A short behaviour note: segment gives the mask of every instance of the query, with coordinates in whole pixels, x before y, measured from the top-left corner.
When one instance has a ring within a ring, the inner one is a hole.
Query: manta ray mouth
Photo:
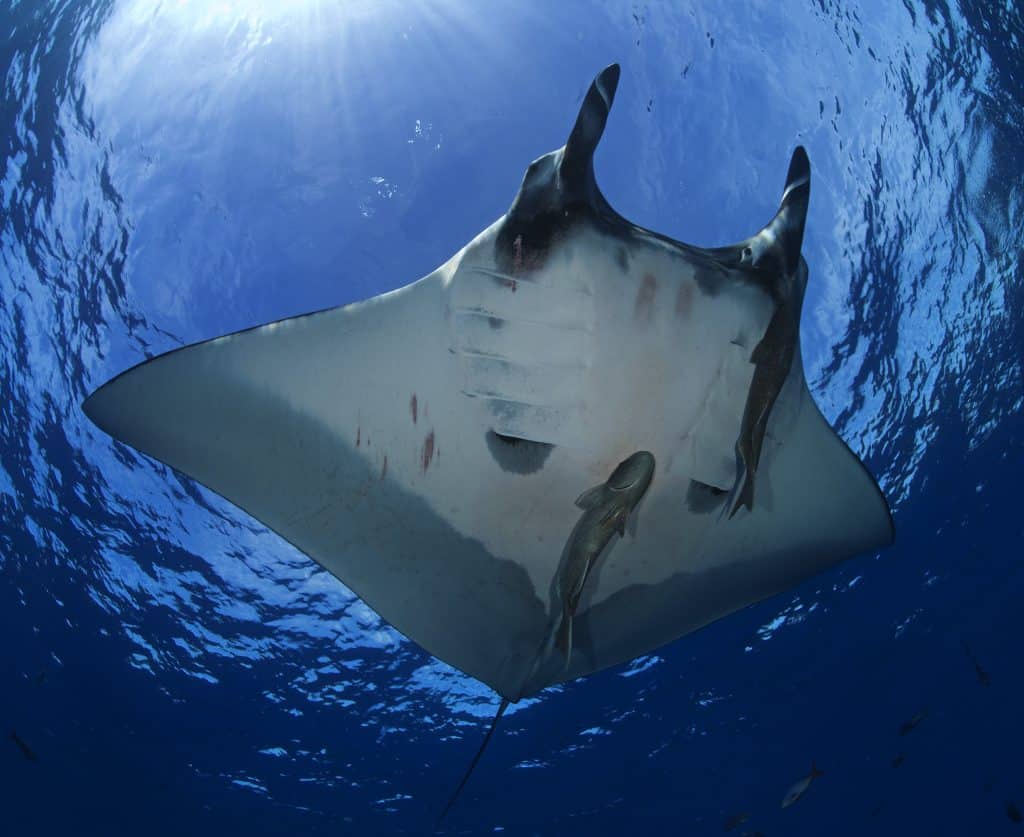
[[[486,432],[486,440],[489,451],[499,466],[506,472],[526,475],[538,472],[544,465],[555,445],[499,433],[491,429]]]

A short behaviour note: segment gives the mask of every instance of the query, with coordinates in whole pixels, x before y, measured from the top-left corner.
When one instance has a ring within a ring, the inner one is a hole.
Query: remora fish
[[[554,618],[545,636],[524,689],[528,687],[550,657],[553,645],[562,652],[566,668],[571,655],[572,623],[589,573],[615,533],[624,536],[628,517],[643,497],[652,481],[655,467],[655,457],[648,451],[638,451],[625,459],[616,467],[606,482],[583,493],[576,501],[576,505],[584,510],[568,539],[551,587],[551,608]],[[437,820],[435,828],[439,826],[458,798],[481,757],[509,703],[508,697],[502,699],[496,714],[476,754]]]
[[[10,738],[16,745],[22,753],[26,760],[33,761],[37,760],[36,754],[23,739],[19,736],[17,732],[12,730],[10,734]]]
[[[798,801],[806,792],[814,780],[824,775],[812,761],[811,773],[794,783],[787,792],[782,800],[781,807],[786,808]]]
[[[576,501],[576,505],[584,511],[569,537],[562,555],[552,587],[552,599],[556,620],[552,626],[551,640],[563,657],[567,668],[572,648],[572,626],[582,593],[591,571],[615,533],[624,536],[627,520],[650,486],[655,468],[655,457],[648,451],[638,451],[619,464],[606,482],[583,493]]]
[[[911,719],[902,723],[899,728],[899,733],[901,736],[905,736],[919,725],[927,716],[927,710],[921,710],[914,715]]]
[[[990,676],[980,664],[972,652],[966,640],[962,640],[962,645],[966,654],[974,666],[979,683],[984,686],[990,686]]]

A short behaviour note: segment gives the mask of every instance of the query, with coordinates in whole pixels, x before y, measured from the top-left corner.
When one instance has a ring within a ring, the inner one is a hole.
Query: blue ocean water
[[[1024,22],[1013,2],[743,4],[520,3],[488,9],[457,1],[51,2],[6,3],[0,14],[4,157],[0,243],[0,733],[0,822],[9,834],[427,834],[498,706],[495,695],[399,636],[331,576],[222,499],[102,434],[80,412],[83,396],[125,367],[188,342],[395,289],[431,270],[507,209],[529,161],[563,143],[592,75],[612,60],[624,67],[618,97],[594,165],[609,203],[634,222],[694,244],[721,245],[749,236],[774,213],[793,146],[807,147],[814,176],[804,253],[811,268],[801,341],[814,398],[879,480],[894,508],[898,541],[635,661],[513,705],[447,825],[450,832],[527,834],[718,833],[744,813],[734,834],[997,834],[1019,830],[1024,801],[1022,698],[1024,357]],[[783,795],[815,763],[824,773],[794,807],[779,808]]]

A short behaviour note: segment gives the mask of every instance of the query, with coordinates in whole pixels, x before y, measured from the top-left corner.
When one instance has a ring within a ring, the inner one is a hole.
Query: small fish
[[[967,642],[962,640],[963,649],[975,668],[976,675],[979,683],[986,687],[990,685],[990,677],[986,670],[982,667],[973,654]]]
[[[37,760],[36,754],[34,752],[22,738],[13,730],[10,735],[11,740],[18,746],[26,760],[33,761]]]
[[[897,768],[901,766],[904,761],[904,755],[900,752],[892,761],[892,767]]]
[[[900,725],[899,732],[900,736],[905,736],[915,728],[922,721],[927,717],[927,710],[922,710],[917,713],[909,720],[904,722]]]
[[[575,504],[584,511],[570,535],[560,561],[553,585],[553,598],[560,610],[553,628],[554,645],[559,650],[568,666],[572,648],[572,625],[586,581],[597,560],[616,533],[624,537],[628,517],[643,497],[652,481],[655,467],[654,455],[646,451],[638,451],[620,463],[606,482],[583,493]]]
[[[814,780],[823,776],[823,772],[819,770],[813,761],[811,769],[809,774],[796,782],[789,789],[782,800],[781,807],[786,808],[798,801],[806,792]]]
[[[750,815],[747,811],[730,816],[725,822],[723,829],[725,831],[731,831],[744,823],[749,819]]]
[[[1006,807],[1006,814],[1010,821],[1017,824],[1021,823],[1024,819],[1019,809],[1015,806],[1013,802],[1007,802]]]

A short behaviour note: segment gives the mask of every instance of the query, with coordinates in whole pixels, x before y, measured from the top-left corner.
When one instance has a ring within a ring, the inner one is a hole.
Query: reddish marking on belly
[[[675,313],[678,318],[684,319],[689,316],[693,303],[693,286],[691,282],[684,281],[680,286],[677,295],[675,306]]]
[[[380,479],[382,480],[386,478],[388,467],[388,459],[386,453],[383,458],[382,471],[381,469]]]
[[[422,450],[422,467],[424,474],[429,467],[433,458],[435,450],[435,436],[432,429],[424,439]]]
[[[357,430],[356,443],[357,448],[361,446],[361,428],[357,426]]]
[[[547,249],[532,248],[525,244],[521,234],[514,239],[512,247],[512,274],[519,274],[536,270],[542,267],[546,259]],[[503,281],[504,286],[515,292],[517,288],[517,284],[514,280],[510,281]]]
[[[410,404],[410,411],[413,423],[416,424],[418,419],[418,406],[417,397],[415,393],[411,395]]]
[[[657,280],[652,274],[648,273],[644,275],[643,280],[637,293],[634,312],[636,319],[646,323],[650,322],[653,316],[654,302],[657,291]]]

